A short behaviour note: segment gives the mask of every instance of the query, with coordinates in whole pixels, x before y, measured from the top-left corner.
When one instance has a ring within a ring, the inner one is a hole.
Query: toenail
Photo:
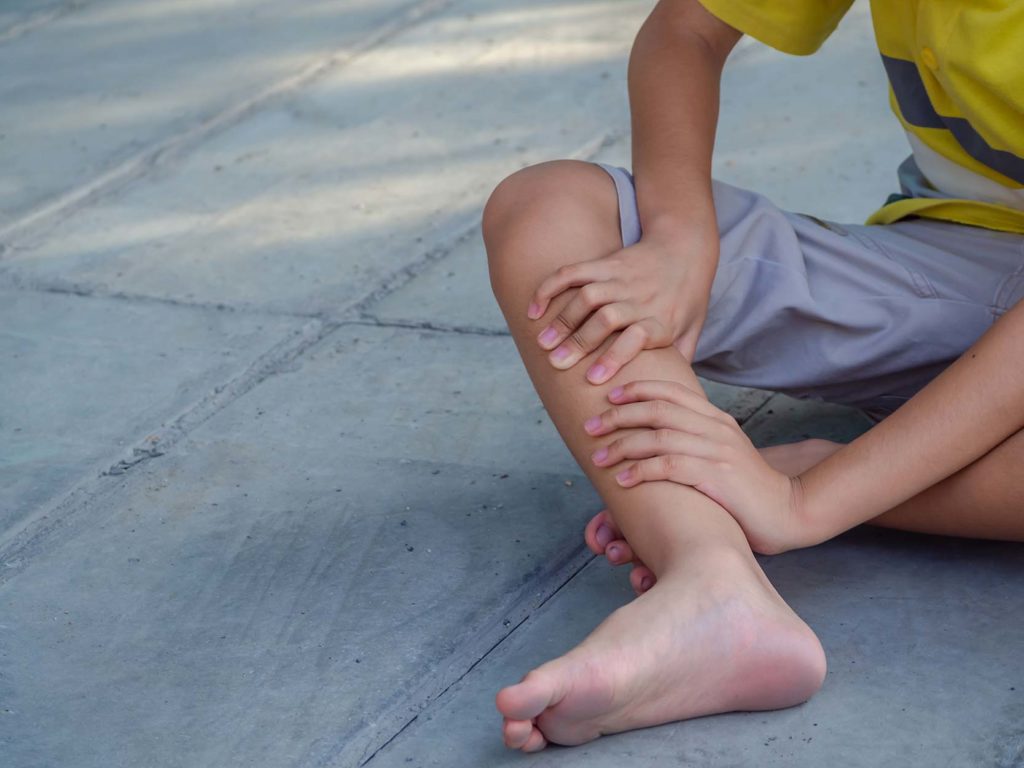
[[[651,588],[652,584],[652,581],[650,577],[644,577],[641,581],[640,585],[641,589],[645,591]]]
[[[621,552],[618,546],[612,545],[607,548],[606,553],[607,557],[612,560],[616,560],[621,556]]]
[[[608,545],[614,538],[611,529],[606,525],[600,524],[596,532],[596,539],[599,546],[603,549],[607,547]]]

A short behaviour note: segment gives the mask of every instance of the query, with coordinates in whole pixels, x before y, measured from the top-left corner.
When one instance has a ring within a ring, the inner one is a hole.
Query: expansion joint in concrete
[[[140,305],[155,305],[186,309],[236,313],[243,315],[266,316],[289,318],[300,320],[319,320],[330,322],[332,318],[322,313],[288,311],[245,305],[236,305],[223,302],[192,301],[170,297],[164,297],[118,291],[110,291],[101,286],[97,286],[58,280],[42,280],[34,278],[26,278],[11,271],[0,270],[0,289],[30,293],[38,293],[102,299]]]
[[[369,316],[363,316],[358,319],[345,321],[344,325],[355,325],[386,328],[396,328],[425,330],[443,333],[498,337],[505,337],[510,336],[509,331],[477,326],[470,326],[450,325],[426,321],[382,320]]]
[[[72,518],[89,508],[96,499],[111,491],[113,485],[122,483],[125,475],[165,454],[195,429],[268,378],[291,367],[303,353],[341,327],[342,322],[313,320],[277,344],[254,361],[243,371],[205,396],[167,425],[152,430],[142,442],[132,447],[127,454],[92,477],[81,482],[53,506],[41,510],[18,529],[0,538],[0,586],[4,583],[37,553],[43,550],[53,535],[65,527]]]

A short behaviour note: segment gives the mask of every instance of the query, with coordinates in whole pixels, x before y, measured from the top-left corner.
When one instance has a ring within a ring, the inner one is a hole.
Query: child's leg
[[[1005,440],[991,451],[963,469],[872,520],[868,524],[908,531],[940,535],[1024,542],[1024,478],[1018,469],[1024,465],[1024,432],[1018,432]],[[791,474],[803,472],[841,448],[843,444],[818,440],[762,449],[762,453],[768,462],[781,471]]]
[[[616,385],[640,378],[677,380],[700,388],[686,361],[674,348],[644,351],[605,385],[593,386],[583,374],[611,341],[566,372],[553,368],[534,338],[571,297],[563,295],[540,320],[530,321],[525,312],[534,287],[559,266],[609,254],[621,247],[615,189],[609,177],[598,167],[583,163],[565,162],[532,167],[506,180],[490,199],[483,218],[492,285],[528,371],[556,427],[640,555],[660,578],[656,588],[613,614],[577,648],[529,673],[522,683],[503,689],[497,703],[505,718],[505,743],[532,752],[548,740],[574,745],[607,733],[721,711],[786,707],[801,702],[817,691],[824,674],[824,657],[816,637],[775,592],[757,564],[738,525],[720,506],[691,488],[667,482],[649,483],[628,490],[613,480],[620,467],[597,468],[588,457],[611,438],[592,438],[583,430],[583,421],[608,407],[607,392]]]

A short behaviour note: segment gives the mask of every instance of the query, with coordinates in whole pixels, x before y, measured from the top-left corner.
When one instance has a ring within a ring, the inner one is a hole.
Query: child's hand
[[[597,348],[615,331],[624,331],[587,372],[587,379],[595,384],[603,383],[643,350],[670,346],[675,342],[686,358],[692,361],[707,310],[719,246],[717,229],[694,227],[683,239],[646,237],[636,244],[602,258],[564,266],[544,280],[533,295],[528,313],[531,320],[542,317],[553,298],[570,288],[581,287],[575,296],[538,336],[538,344],[551,351],[549,359],[556,368],[567,369]]]
[[[621,486],[630,487],[646,481],[667,480],[694,487],[724,507],[739,522],[753,551],[771,555],[817,542],[802,514],[799,481],[770,467],[732,417],[680,383],[665,381],[635,381],[610,391],[608,398],[618,405],[588,420],[584,429],[593,436],[607,434],[622,428],[648,427],[649,431],[631,434],[614,441],[593,454],[592,459],[597,466],[614,466],[625,460],[638,459],[616,475]]]

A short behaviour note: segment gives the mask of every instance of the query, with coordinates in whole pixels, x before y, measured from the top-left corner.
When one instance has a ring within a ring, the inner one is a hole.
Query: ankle
[[[654,570],[659,579],[679,577],[691,581],[736,583],[759,578],[761,571],[749,547],[740,548],[723,542],[695,545],[675,551],[660,563],[660,570]]]

